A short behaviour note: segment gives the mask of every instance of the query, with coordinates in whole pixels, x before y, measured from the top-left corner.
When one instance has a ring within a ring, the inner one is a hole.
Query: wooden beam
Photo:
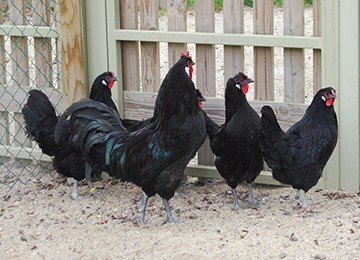
[[[139,120],[146,119],[152,116],[156,97],[156,93],[133,92],[129,91],[124,91],[124,101],[125,117],[126,119]],[[268,101],[249,101],[250,105],[260,114],[262,106],[269,105],[273,108],[283,130],[287,130],[290,126],[301,119],[304,114],[306,109],[308,106],[304,104],[290,103],[283,103]],[[225,120],[225,113],[224,98],[206,97],[206,102],[203,102],[203,109],[216,123],[223,124]]]
[[[155,65],[160,63],[159,42],[156,41],[152,42],[141,42],[141,61],[142,83],[143,91],[152,92],[157,92],[160,86],[160,67]],[[140,0],[140,30],[158,30],[159,28],[158,16],[159,6],[159,0]]]
[[[244,1],[232,0],[223,1],[224,32],[226,34],[244,34]],[[244,46],[232,46],[224,45],[224,86],[226,86],[227,80],[235,75],[240,72],[244,72]]]
[[[336,89],[339,96],[339,141],[338,145],[340,150],[340,188],[355,191],[359,191],[359,175],[360,171],[359,156],[360,139],[359,132],[360,121],[359,106],[359,74],[360,70],[359,57],[360,57],[359,46],[360,42],[358,37],[360,32],[359,20],[360,14],[359,9],[360,5],[358,0],[339,1],[339,47],[340,53],[339,64],[342,64],[339,68],[340,86]]]
[[[274,101],[274,51],[273,47],[254,47],[254,68],[255,73],[254,77],[255,91],[255,100],[267,100]],[[261,35],[272,35],[274,32],[274,17],[273,13],[274,5],[272,0],[258,0],[254,2],[254,33]]]
[[[274,47],[299,48],[322,49],[324,43],[320,37],[294,36],[257,35],[231,34],[208,33],[194,32],[148,31],[114,29],[113,34],[114,38],[119,41],[134,41],[138,40],[148,42],[161,42],[184,43],[182,42],[201,44],[214,44],[238,46],[248,45],[251,46]]]
[[[83,6],[82,1],[74,0],[59,0],[59,19],[61,34],[61,56],[63,99],[64,108],[81,99],[86,97],[86,85],[85,69],[84,46],[83,17]]]
[[[186,1],[182,0],[167,0],[168,26],[168,31],[187,31],[187,14],[186,9],[187,11]],[[168,43],[168,68],[171,68],[179,59],[181,55],[182,50],[185,54],[187,51],[187,43]]]

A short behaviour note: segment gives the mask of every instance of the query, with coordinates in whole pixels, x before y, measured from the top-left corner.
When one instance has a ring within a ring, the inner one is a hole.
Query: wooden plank
[[[186,1],[182,0],[168,0],[167,3],[168,25],[168,31],[187,31],[187,25],[186,20],[187,16],[186,9],[187,11]],[[178,61],[182,50],[185,54],[187,51],[187,43],[168,43],[168,67],[171,67]]]
[[[29,66],[28,61],[28,45],[27,38],[22,36],[11,36],[11,47],[12,51],[10,56],[12,65],[12,76],[11,80],[8,84],[18,85],[22,84],[27,85],[29,84],[29,79],[28,70]],[[9,11],[9,16],[10,20],[15,26],[20,25],[24,25],[27,23],[26,14],[25,4],[25,0],[14,0],[10,6]],[[19,9],[21,11],[19,14]]]
[[[215,45],[206,45],[196,44],[196,67],[195,71],[196,75],[196,87],[201,90],[202,94],[207,97],[216,96],[215,65]],[[214,17],[215,13],[214,6],[214,2],[206,0],[196,0],[195,3],[195,12],[196,32],[215,32],[215,26]],[[207,139],[198,151],[198,164],[203,165],[214,165],[214,156],[210,148],[210,143],[208,139]]]
[[[53,27],[41,27],[37,28],[24,25],[17,25],[15,28],[13,25],[3,24],[5,25],[1,25],[0,35],[7,36],[7,35],[12,36],[36,37],[41,37],[44,35],[48,36],[50,38],[57,38],[58,36],[58,29]]]
[[[338,145],[340,150],[339,160],[340,164],[340,188],[348,190],[359,191],[360,156],[359,155],[360,140],[359,129],[360,122],[359,105],[359,78],[360,64],[359,59],[360,55],[359,48],[360,43],[359,39],[360,29],[359,21],[360,13],[360,6],[359,1],[353,0],[339,1],[339,48],[340,52],[339,59],[339,64],[342,64],[339,68],[340,84],[337,89],[339,94],[339,114],[339,141]]]
[[[321,61],[321,50],[318,50],[314,49],[313,52],[313,91],[314,95],[322,86],[321,77],[322,64]],[[316,37],[321,37],[321,0],[313,0],[313,35]]]
[[[216,95],[215,76],[215,45],[209,45],[197,44],[196,47],[196,85],[201,91],[203,95],[207,97]],[[205,32],[207,33],[215,31],[214,16],[214,3],[210,1],[204,0],[197,0],[195,3],[195,10],[196,14],[195,18],[196,26],[196,32]]]
[[[86,95],[85,61],[84,54],[84,42],[82,5],[82,1],[70,0],[59,0],[59,20],[61,32],[61,53],[62,77],[63,99],[64,107],[68,107],[73,103],[85,97]]]
[[[6,88],[7,91],[12,85],[14,89],[16,89],[15,93],[23,92],[21,91],[23,90],[19,88],[21,84],[28,85],[30,84],[29,75],[28,46],[28,42],[27,37],[21,36],[11,36],[11,47],[12,51],[10,56],[12,65],[12,75],[11,80]],[[23,121],[23,116],[19,113],[22,100],[13,98],[12,102],[18,104],[18,109],[13,112],[9,112],[9,110],[7,110],[9,118],[9,125],[8,130],[9,132],[10,142],[13,146],[18,147],[24,146],[28,147],[30,146],[29,141],[26,136],[24,131],[21,126],[21,124]],[[27,25],[25,2],[24,0],[14,0],[10,6],[9,11],[9,16],[10,20],[15,27],[18,25]]]
[[[36,159],[34,160],[49,161],[53,160],[47,155],[43,154],[41,150],[40,149],[36,149],[24,147],[17,147],[4,145],[3,147],[0,147],[0,157],[2,156],[6,156],[8,157],[13,156],[19,159],[28,159],[31,153],[31,158]]]
[[[255,73],[254,77],[255,91],[255,100],[274,100],[274,51],[273,47],[254,47],[254,69]],[[254,2],[254,34],[271,35],[274,33],[274,22],[273,13],[274,5],[272,0],[258,0]]]
[[[35,72],[36,78],[35,82],[38,87],[48,87],[52,86],[52,55],[51,51],[52,49],[51,42],[51,38],[43,37],[34,37],[35,57]],[[49,4],[49,0],[33,0],[32,4],[34,5],[33,22],[34,26],[50,26],[50,11],[46,9]]]
[[[139,120],[146,119],[152,116],[156,97],[156,93],[149,93],[125,91],[124,94],[124,101],[125,117],[126,119]],[[305,112],[308,106],[304,104],[290,103],[281,103],[269,101],[249,101],[250,105],[260,114],[262,106],[269,105],[273,108],[279,121],[279,123],[283,130],[287,130],[290,126],[301,119]],[[203,110],[218,124],[223,124],[225,121],[225,111],[224,98],[207,97],[205,102],[203,102]]]
[[[244,5],[243,1],[233,0],[228,0],[223,2],[224,33],[240,34],[244,34]],[[244,46],[232,46],[224,45],[224,86],[226,86],[227,80],[235,75],[241,71],[244,72]]]
[[[305,100],[305,76],[304,53],[304,49],[292,49],[284,48],[284,96],[285,102],[298,102],[303,103]],[[284,11],[284,35],[294,35],[299,36],[304,35],[304,0],[294,0],[292,1],[284,1],[283,5]]]
[[[139,91],[140,89],[139,49],[139,41],[125,41],[121,43],[122,65],[123,89],[126,90]],[[138,29],[138,0],[125,0],[120,2],[120,23],[121,29]]]
[[[159,42],[141,42],[141,60],[142,86],[142,90],[148,92],[157,92],[159,88],[160,84],[160,65]],[[158,30],[159,28],[158,16],[159,0],[140,0],[140,30]]]
[[[4,36],[0,36],[0,84],[6,84],[6,64],[5,51]],[[4,16],[4,12],[0,11],[0,25],[2,25],[2,23]],[[3,8],[3,1],[0,0],[0,10],[4,9]]]
[[[211,44],[229,45],[238,46],[249,45],[249,46],[272,47],[301,48],[321,49],[324,45],[324,44],[320,37],[294,36],[257,35],[250,35],[228,34],[193,32],[150,31],[128,30],[115,29],[112,36],[119,41],[134,41],[138,40],[146,42],[165,42],[182,43]],[[0,31],[1,36],[2,31]]]
[[[8,113],[6,112],[0,112],[0,144],[4,145],[8,145],[9,143],[9,136],[8,125],[9,127]]]

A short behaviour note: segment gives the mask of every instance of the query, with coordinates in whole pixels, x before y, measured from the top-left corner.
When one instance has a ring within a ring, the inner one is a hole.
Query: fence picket
[[[321,50],[315,50],[314,48],[313,53],[313,76],[314,80],[313,85],[313,91],[314,95],[322,86],[321,75],[322,66],[321,61]],[[321,0],[313,0],[313,26],[314,36],[319,37],[321,37]]]
[[[254,67],[255,76],[254,74],[255,86],[255,100],[267,100],[274,101],[274,51],[273,47],[254,47]],[[254,34],[271,35],[274,33],[274,19],[273,15],[274,5],[272,0],[255,0],[254,3]]]
[[[4,36],[1,35],[0,38],[0,77],[0,83],[2,84],[6,84],[6,68],[5,70],[6,65],[5,48]],[[0,25],[3,24],[4,14],[3,9],[5,6],[3,7],[3,2],[4,1],[0,0]]]
[[[285,102],[292,102],[303,103],[305,100],[305,79],[304,56],[304,49],[300,49],[284,48],[284,96]],[[304,0],[294,0],[290,1],[288,0],[283,2],[284,14],[284,35],[299,36],[304,36]]]
[[[168,18],[168,31],[187,31],[186,17],[187,15],[186,11],[187,7],[186,4],[186,0],[168,0],[167,10]],[[169,68],[176,63],[179,59],[182,50],[185,54],[187,50],[187,43],[168,43],[168,64]]]
[[[36,78],[36,85],[41,88],[44,87],[50,87],[52,82],[52,75],[51,71],[52,63],[51,42],[51,38],[45,37],[34,37],[35,55],[35,68],[37,77]],[[33,22],[34,26],[50,26],[50,12],[46,9],[49,8],[49,0],[33,0],[32,4],[34,8],[33,18]]]
[[[196,85],[202,92],[203,96],[216,96],[215,75],[215,45],[208,45],[196,44]],[[214,4],[212,1],[202,0],[195,0],[195,9],[196,15],[195,19],[196,23],[196,32],[215,32],[214,14],[215,16]],[[202,165],[213,165],[214,161],[214,156],[210,148],[210,143],[208,137],[198,152],[198,163]]]
[[[158,42],[141,42],[141,53],[142,83],[143,91],[150,92],[157,92],[159,88],[160,84],[160,67],[156,65],[160,63],[159,44]],[[140,30],[159,30],[158,19],[159,0],[140,0]]]
[[[139,91],[140,89],[139,49],[139,41],[124,41],[121,43],[122,65],[123,89],[126,90]],[[120,25],[121,29],[138,29],[138,0],[125,0],[120,2]]]
[[[244,31],[244,5],[243,1],[233,0],[228,0],[223,2],[223,12],[224,26],[223,24],[224,33],[242,34]],[[244,46],[232,46],[224,45],[224,86],[226,86],[226,83],[229,78],[240,72],[244,72]]]

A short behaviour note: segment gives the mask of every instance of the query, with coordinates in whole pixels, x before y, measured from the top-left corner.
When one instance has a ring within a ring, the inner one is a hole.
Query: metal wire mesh
[[[12,187],[19,182],[25,184],[33,179],[39,180],[47,173],[54,174],[49,157],[43,154],[35,142],[28,140],[25,134],[23,116],[20,111],[27,100],[27,94],[30,89],[39,89],[46,93],[57,111],[61,111],[62,107],[61,93],[59,84],[60,80],[59,51],[58,52],[59,36],[57,23],[58,19],[58,3],[54,0],[0,0],[0,121],[0,189],[4,186]]]

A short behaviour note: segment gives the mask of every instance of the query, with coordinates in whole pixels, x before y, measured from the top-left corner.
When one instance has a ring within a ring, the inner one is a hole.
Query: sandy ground
[[[166,217],[160,197],[156,196],[149,199],[146,218],[149,223],[147,227],[140,226],[138,221],[133,219],[138,213],[141,203],[141,191],[134,184],[115,181],[102,181],[94,182],[101,194],[88,196],[87,187],[85,183],[79,187],[79,192],[84,198],[74,201],[71,196],[72,188],[63,178],[46,175],[40,181],[30,181],[27,185],[17,184],[11,189],[4,187],[0,190],[0,251],[1,259],[197,259],[292,259],[360,259],[360,193],[312,190],[306,194],[311,211],[307,212],[300,211],[297,204],[296,192],[292,188],[261,185],[253,185],[255,197],[263,203],[259,208],[248,208],[232,212],[233,199],[229,188],[223,180],[199,180],[193,177],[184,182],[170,202],[174,216],[184,223],[163,223]],[[238,188],[241,205],[247,206],[247,186],[243,185]]]
[[[87,197],[76,201],[71,198],[72,188],[63,178],[46,174],[39,182],[34,178],[25,185],[18,183],[11,189],[7,186],[0,187],[0,259],[201,259],[360,259],[360,193],[312,190],[306,194],[311,211],[305,212],[299,210],[295,191],[291,188],[260,185],[254,185],[254,194],[263,204],[258,208],[248,208],[232,212],[233,199],[229,188],[223,180],[200,180],[191,178],[184,182],[170,201],[175,218],[182,219],[183,223],[162,223],[166,217],[161,200],[158,196],[149,199],[146,215],[149,226],[143,227],[132,219],[138,214],[141,202],[141,191],[134,184],[126,183],[99,181],[94,184],[102,192],[94,196],[88,196],[86,183],[79,187],[80,194]],[[30,171],[18,174],[14,171],[6,181],[10,185],[19,175],[24,181],[29,178]],[[247,206],[247,189],[244,184],[238,190],[242,205]],[[275,9],[275,24],[281,24],[282,11]],[[217,69],[217,86],[222,85],[222,67]],[[0,176],[3,180],[8,173],[3,164],[0,168]],[[246,23],[245,33],[251,34],[252,25]],[[312,78],[310,74],[306,81],[310,91]],[[248,55],[246,69],[252,64],[251,55]],[[276,80],[282,80],[281,66]],[[312,24],[310,19],[306,18],[309,29]],[[311,72],[311,62],[307,58],[308,66]],[[190,17],[187,22],[191,23],[194,19]],[[281,101],[281,91],[277,91],[279,97]],[[223,96],[221,88],[218,95]],[[305,15],[312,12],[307,9]],[[246,15],[250,15],[247,9]]]

